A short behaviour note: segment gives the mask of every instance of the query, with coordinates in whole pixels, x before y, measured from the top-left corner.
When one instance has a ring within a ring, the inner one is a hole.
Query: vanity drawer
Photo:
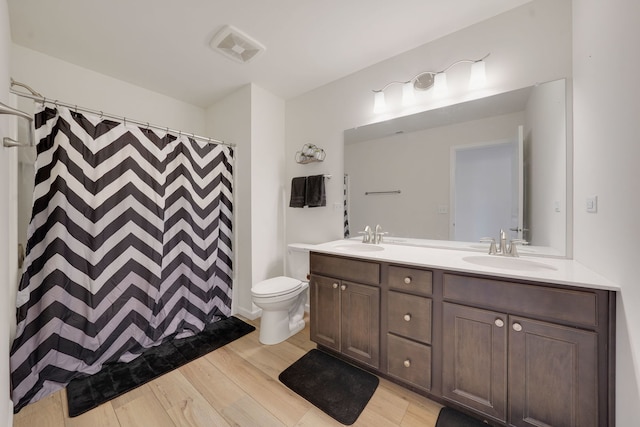
[[[387,334],[388,348],[387,357],[388,363],[387,370],[389,374],[399,379],[426,390],[430,390],[431,386],[431,347],[426,345],[420,344],[391,334]]]
[[[430,271],[406,267],[394,266],[393,265],[388,267],[388,283],[390,288],[419,293],[427,295],[431,295],[432,291],[432,272]]]
[[[485,278],[463,276],[451,274],[444,274],[443,299],[451,301],[456,301],[498,310],[509,313],[514,313],[531,316],[573,325],[587,326],[592,328],[598,326],[598,295],[596,291],[558,288],[543,285],[523,284]]]
[[[373,262],[352,259],[343,257],[320,254],[312,252],[310,254],[310,268],[313,273],[352,281],[360,283],[376,284],[380,284],[380,264]]]
[[[431,344],[432,322],[432,299],[392,291],[388,291],[388,331],[406,337],[428,344]]]

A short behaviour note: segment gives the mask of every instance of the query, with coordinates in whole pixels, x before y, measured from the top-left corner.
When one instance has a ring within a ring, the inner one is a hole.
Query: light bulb
[[[471,67],[471,71],[469,83],[469,89],[472,90],[479,89],[483,88],[486,84],[485,62],[481,60],[473,63]]]
[[[405,106],[409,106],[414,105],[416,101],[413,84],[413,80],[408,82],[404,83],[402,89],[402,105]]]
[[[448,95],[448,90],[446,74],[444,72],[440,72],[435,75],[434,80],[434,96],[440,97]]]
[[[384,92],[380,91],[376,91],[374,97],[374,105],[373,112],[376,113],[380,113],[386,110],[386,104],[385,99]]]

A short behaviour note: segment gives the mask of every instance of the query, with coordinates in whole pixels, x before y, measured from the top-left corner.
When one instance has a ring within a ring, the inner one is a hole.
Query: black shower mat
[[[324,412],[343,424],[350,425],[354,423],[366,406],[379,384],[379,379],[375,376],[354,366],[316,349],[312,349],[306,354],[279,375],[279,380],[292,390]]]
[[[66,386],[69,413],[69,417],[75,417],[150,381],[187,363],[229,343],[255,330],[252,326],[235,317],[228,317],[217,322],[210,324],[201,332],[191,337],[181,339],[171,340],[149,349],[131,362],[105,364],[100,372],[89,376],[85,376],[74,379]]]

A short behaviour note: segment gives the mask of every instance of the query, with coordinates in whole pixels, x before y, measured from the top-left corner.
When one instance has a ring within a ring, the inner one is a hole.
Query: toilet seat
[[[281,296],[296,292],[302,287],[304,282],[288,277],[280,276],[274,278],[268,279],[258,283],[252,287],[251,292],[254,297],[272,297]]]

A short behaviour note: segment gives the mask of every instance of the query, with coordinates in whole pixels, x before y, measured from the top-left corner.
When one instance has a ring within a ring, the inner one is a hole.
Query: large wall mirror
[[[431,244],[446,241],[477,247],[481,237],[497,237],[501,228],[507,231],[511,238],[523,238],[530,243],[520,253],[559,256],[567,256],[569,156],[567,137],[570,127],[566,107],[569,93],[566,80],[562,79],[458,104],[348,130],[344,134],[345,174],[347,178],[347,210],[351,236],[368,225],[381,224],[389,241]]]

